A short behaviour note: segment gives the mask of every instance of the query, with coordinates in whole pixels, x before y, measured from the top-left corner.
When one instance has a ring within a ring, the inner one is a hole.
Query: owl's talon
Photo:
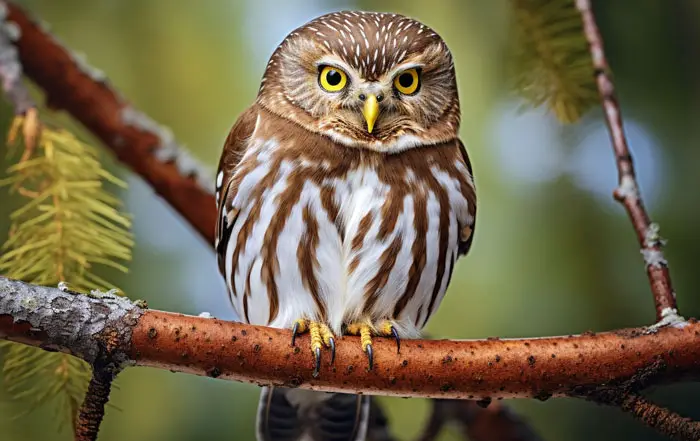
[[[331,353],[331,358],[330,363],[331,365],[334,364],[336,352],[336,348],[335,339],[332,337],[330,337],[329,340],[329,345]]]
[[[293,323],[292,332],[292,346],[295,346],[297,336],[308,331],[310,335],[310,347],[314,357],[314,362],[313,377],[317,377],[320,373],[321,357],[321,350],[324,346],[331,348],[331,363],[333,363],[335,356],[335,342],[334,337],[329,327],[325,323],[304,319],[298,319]]]
[[[348,332],[352,334],[359,335],[361,344],[363,351],[367,354],[369,365],[369,370],[372,370],[373,366],[373,356],[372,339],[372,335],[373,329],[367,324],[353,324],[348,327]]]
[[[397,347],[397,353],[400,353],[401,340],[397,329],[390,320],[385,320],[379,325],[377,329],[379,334],[386,337],[393,337],[395,339]]]
[[[321,357],[321,352],[320,347],[316,347],[314,350],[314,354],[315,360],[314,369],[312,375],[314,378],[318,377],[320,371]]]
[[[293,326],[292,332],[291,345],[293,347],[295,346],[295,342],[296,338],[299,333],[299,323],[297,322],[295,322]]]
[[[367,355],[369,367],[370,372],[373,368],[373,351],[372,346],[373,345],[369,344],[365,347],[365,351]]]
[[[397,329],[393,326],[391,326],[391,333],[395,339],[397,347],[397,353],[400,353],[401,340],[398,333]]]
[[[296,337],[301,334],[309,330],[309,322],[304,319],[299,319],[294,322],[292,330],[292,335],[291,346],[294,347],[295,345]]]

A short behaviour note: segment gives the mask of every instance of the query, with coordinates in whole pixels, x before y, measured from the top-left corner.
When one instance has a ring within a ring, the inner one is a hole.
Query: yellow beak
[[[369,94],[364,104],[363,110],[363,114],[367,124],[368,133],[372,133],[375,123],[379,113],[379,107],[377,99],[374,94]]]

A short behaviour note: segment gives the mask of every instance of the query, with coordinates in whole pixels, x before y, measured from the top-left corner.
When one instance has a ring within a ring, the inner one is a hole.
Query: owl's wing
[[[220,271],[224,275],[224,260],[227,246],[235,219],[233,216],[234,212],[231,208],[231,201],[232,195],[229,194],[231,179],[235,169],[245,152],[248,140],[254,131],[258,113],[257,106],[251,106],[237,120],[230,131],[225,142],[216,177],[216,196],[218,212],[216,231],[215,245]]]
[[[471,246],[474,234],[476,215],[476,193],[474,185],[472,169],[471,163],[465,147],[461,140],[457,139],[457,143],[461,153],[461,157],[468,173],[465,177],[466,182],[471,183],[463,191],[465,197],[468,203],[468,218],[464,219],[460,219],[460,233],[458,238],[459,242],[458,249],[458,255],[462,256],[467,254]]]

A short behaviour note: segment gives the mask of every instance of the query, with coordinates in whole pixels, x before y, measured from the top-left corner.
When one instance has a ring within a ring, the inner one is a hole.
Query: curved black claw
[[[291,346],[294,347],[295,345],[295,340],[298,334],[299,324],[298,322],[295,322],[293,326],[292,333]]]
[[[400,352],[401,341],[397,330],[393,325],[391,328],[391,332],[393,336],[395,339],[397,346],[397,353],[401,353]]]
[[[330,337],[332,338],[329,338],[329,345],[331,353],[331,358],[330,363],[331,365],[334,364],[336,352],[336,346],[334,338]]]
[[[314,378],[318,377],[320,369],[321,359],[321,352],[320,348],[316,348],[314,351],[315,363],[313,374],[312,374]]]
[[[369,370],[372,370],[373,368],[373,352],[372,345],[370,344],[366,346],[366,351],[369,364]]]

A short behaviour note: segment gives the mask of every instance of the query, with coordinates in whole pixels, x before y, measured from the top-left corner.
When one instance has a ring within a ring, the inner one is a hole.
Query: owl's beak
[[[379,106],[377,98],[375,94],[369,94],[366,99],[364,103],[363,112],[364,117],[367,123],[367,129],[369,133],[372,133],[375,123],[379,113]]]

